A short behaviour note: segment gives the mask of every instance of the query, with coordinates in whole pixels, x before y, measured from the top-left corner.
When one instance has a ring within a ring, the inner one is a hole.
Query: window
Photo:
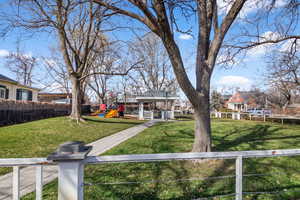
[[[0,88],[0,99],[5,99],[6,97],[6,89],[1,87]]]
[[[17,93],[16,97],[18,97],[15,99],[19,100],[32,101],[32,91],[25,89],[17,89]]]

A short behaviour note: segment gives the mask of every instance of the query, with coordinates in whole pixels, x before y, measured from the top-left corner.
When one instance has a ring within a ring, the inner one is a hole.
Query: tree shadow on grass
[[[275,136],[277,132],[283,128],[278,127],[276,128],[272,127],[269,125],[262,125],[260,124],[250,128],[235,128],[229,133],[223,136],[219,137],[213,137],[213,139],[216,144],[214,147],[215,152],[216,151],[220,151],[241,150],[253,150],[264,149],[264,145],[266,142],[271,140],[275,142],[278,141],[287,139],[291,139],[300,138],[300,135]],[[249,146],[248,149],[243,149],[242,144],[246,144]],[[286,148],[288,147],[283,147]]]
[[[233,199],[234,196],[218,198],[212,198],[217,195],[229,195],[235,192],[235,177],[219,178],[214,177],[226,176],[235,174],[235,160],[225,160],[221,161],[209,161],[205,162],[183,161],[162,162],[148,163],[131,163],[115,164],[95,165],[86,167],[86,177],[85,181],[92,183],[90,186],[85,186],[85,191],[86,199],[116,199],[137,200],[144,199],[148,200],[169,199],[179,200],[203,198],[218,199]],[[299,178],[300,157],[281,157],[279,158],[268,158],[244,159],[244,174],[257,174],[254,176],[244,176],[244,191],[249,192],[257,191],[264,192],[285,191],[281,194],[272,194],[265,199],[274,200],[300,199],[300,190],[299,180],[293,180],[292,177],[296,174]],[[263,148],[266,142],[271,140],[278,141],[284,140],[283,147],[287,139],[292,140],[299,137],[299,135],[278,135],[277,132],[281,129],[259,124],[250,128],[233,128],[230,132],[225,135],[215,136],[215,151],[247,150]],[[193,140],[193,131],[186,129],[171,129],[166,125],[161,126],[162,135],[150,143],[139,142],[133,143],[137,149],[148,149],[151,153],[174,152],[178,151],[178,145],[187,140]],[[264,194],[248,195],[249,199],[262,199]],[[248,149],[243,149],[242,144],[248,144]],[[176,134],[171,132],[176,130]]]
[[[204,198],[209,198],[213,199],[217,195],[229,195],[235,192],[235,177],[219,178],[214,177],[226,176],[235,174],[235,160],[224,160],[222,161],[211,161],[199,163],[192,161],[179,161],[152,163],[119,164],[112,166],[104,166],[100,169],[98,178],[104,181],[128,182],[134,184],[104,185],[95,185],[88,189],[90,199],[126,199],[130,200],[147,199],[151,200],[162,199],[172,199],[176,200]],[[279,158],[268,158],[244,159],[244,174],[249,174],[244,179],[244,192],[272,192],[283,191],[283,193],[268,194],[267,199],[274,200],[300,199],[299,182],[291,179],[295,174],[299,177],[298,169],[300,168],[300,157],[281,157]],[[215,151],[221,151],[240,150],[263,149],[266,142],[275,141],[282,141],[281,147],[285,148],[289,141],[291,145],[298,146],[293,140],[300,137],[300,135],[277,135],[281,128],[259,124],[249,128],[233,128],[228,134],[215,137]],[[193,134],[190,130],[180,129],[174,134],[165,126],[160,130],[163,134],[149,145],[145,145],[143,142],[134,144],[137,149],[150,149],[151,153],[175,152],[179,149],[177,145],[186,140],[193,140]],[[264,198],[266,194],[258,194],[246,195],[250,199],[259,199]],[[234,196],[215,198],[216,199],[232,199]],[[244,144],[247,144],[248,149],[244,149]],[[95,176],[90,178],[95,182]],[[209,178],[206,180],[200,180],[203,178]],[[105,177],[101,177],[101,172]]]

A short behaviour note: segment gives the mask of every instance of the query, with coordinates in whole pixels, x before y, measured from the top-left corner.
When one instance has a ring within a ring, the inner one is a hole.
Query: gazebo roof
[[[180,98],[175,94],[171,92],[159,90],[151,90],[144,93],[136,95],[136,100],[141,102],[144,101],[161,101],[172,100],[176,100]]]

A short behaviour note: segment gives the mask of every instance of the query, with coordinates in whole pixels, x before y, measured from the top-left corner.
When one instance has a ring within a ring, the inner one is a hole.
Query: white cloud
[[[253,12],[258,9],[258,5],[261,0],[250,0],[252,1],[247,1],[240,12],[240,16],[244,17],[250,13]],[[224,15],[228,13],[230,9],[231,8],[234,1],[222,0],[217,0],[219,13],[224,14]]]
[[[0,57],[4,57],[9,55],[9,51],[2,49],[0,49]]]
[[[228,75],[230,76],[224,76],[220,78],[217,82],[217,86],[218,90],[222,89],[223,90],[228,90],[236,88],[238,88],[241,90],[248,90],[250,89],[252,85],[252,81],[246,77],[240,76]]]
[[[243,7],[239,14],[239,16],[243,18],[247,16],[247,15],[256,11],[261,8],[263,9],[267,9],[268,7],[269,6],[274,3],[273,0],[252,0],[250,1],[246,1],[246,2]],[[230,9],[234,1],[222,0],[217,0],[218,5],[218,9],[221,14],[227,14]],[[274,5],[272,6],[275,8],[279,8],[287,5],[288,2],[285,0],[276,0]]]
[[[296,41],[292,40],[287,40],[286,42],[285,40],[279,50],[280,51],[282,52],[289,51],[292,46],[292,45],[296,45],[293,43]],[[300,46],[300,40],[299,42],[297,39],[296,44],[297,50]]]
[[[248,49],[248,56],[255,57],[259,57],[265,55],[266,52],[271,50],[273,46],[272,44],[268,43],[266,44],[260,45],[250,49],[249,51]],[[279,38],[280,38],[280,34],[276,32],[269,31],[265,31],[260,37],[260,42],[263,42],[267,40],[275,40]]]
[[[192,36],[188,34],[181,34],[180,33],[179,38],[183,40],[188,40],[192,39]]]

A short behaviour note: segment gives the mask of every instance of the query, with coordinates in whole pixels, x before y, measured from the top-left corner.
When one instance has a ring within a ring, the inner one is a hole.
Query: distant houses
[[[38,92],[40,91],[39,89],[23,85],[16,81],[12,79],[1,74],[0,75],[0,99],[15,100],[30,101],[34,101],[34,102],[38,101]]]
[[[225,107],[226,107],[231,110],[244,112],[250,109],[261,109],[265,107],[266,101],[266,96],[264,93],[256,91],[238,91],[229,98],[228,101],[225,102]]]

